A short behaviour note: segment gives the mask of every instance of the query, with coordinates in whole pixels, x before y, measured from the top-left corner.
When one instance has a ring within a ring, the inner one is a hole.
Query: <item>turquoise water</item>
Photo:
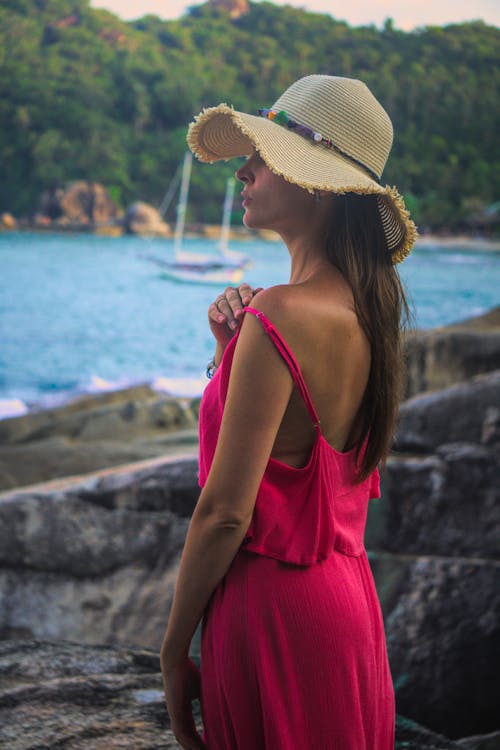
[[[182,285],[162,279],[158,268],[139,257],[143,253],[166,257],[173,255],[173,241],[133,238],[107,238],[84,235],[5,233],[0,235],[0,415],[34,404],[47,405],[81,392],[98,391],[144,381],[178,394],[199,393],[203,387],[205,366],[214,349],[206,321],[206,310],[218,289],[196,285]],[[450,249],[419,247],[400,269],[414,305],[417,326],[432,327],[476,315],[500,303],[500,252],[468,250],[457,246]],[[254,258],[253,266],[245,275],[250,284],[266,286],[287,281],[288,256],[282,244],[255,240],[232,244]],[[215,249],[214,241],[187,239],[185,248],[207,253]]]

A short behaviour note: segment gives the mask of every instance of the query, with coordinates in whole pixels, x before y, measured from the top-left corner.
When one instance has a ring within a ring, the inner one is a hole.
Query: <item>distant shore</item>
[[[19,232],[47,234],[47,233],[66,234],[94,234],[113,237],[134,236],[126,232],[119,225],[61,225],[55,224],[47,225],[20,223],[13,227],[0,227],[0,233]],[[495,252],[500,251],[500,237],[489,237],[461,234],[439,234],[432,233],[419,235],[415,247],[435,247],[446,248],[458,245],[471,250],[491,251]],[[280,241],[280,237],[275,233],[269,230],[249,230],[243,226],[231,226],[230,239],[234,241],[246,241],[250,239],[259,238],[268,241]],[[220,233],[220,225],[197,225],[186,226],[185,239],[202,239],[217,240]],[[171,232],[162,237],[166,239],[173,239],[175,233]],[[152,236],[149,233],[135,236]]]
[[[169,224],[163,224],[161,232],[145,227],[143,231],[127,231],[126,227],[121,220],[98,223],[83,222],[41,221],[33,221],[11,217],[7,220],[0,214],[0,233],[17,232],[47,234],[51,233],[62,234],[87,234],[114,237],[135,236],[152,238],[173,239],[175,235],[174,229]],[[229,237],[230,241],[245,240],[259,238],[268,241],[281,241],[280,237],[273,231],[265,229],[250,229],[242,225],[231,225]],[[221,233],[221,226],[217,224],[205,224],[194,222],[185,226],[184,239],[196,239],[219,240]]]
[[[425,247],[437,246],[444,248],[456,246],[458,245],[465,248],[495,251],[500,251],[500,237],[484,237],[464,234],[456,235],[424,234],[417,239],[416,246]]]

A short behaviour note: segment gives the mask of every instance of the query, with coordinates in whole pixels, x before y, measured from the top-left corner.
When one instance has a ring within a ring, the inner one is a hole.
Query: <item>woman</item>
[[[382,617],[362,540],[369,498],[380,496],[377,466],[390,448],[402,373],[400,319],[407,306],[394,265],[409,253],[417,233],[396,190],[380,185],[380,176],[392,144],[392,126],[385,111],[362,82],[343,78],[313,75],[293,83],[270,110],[259,110],[259,117],[235,111],[225,105],[203,111],[189,129],[188,144],[204,162],[244,155],[248,158],[235,174],[241,182],[246,227],[274,229],[283,238],[291,257],[291,282],[256,293],[244,286],[221,295],[209,309],[210,326],[216,338],[215,375],[205,391],[200,412],[200,483],[203,488],[188,532],[161,657],[167,706],[175,735],[183,748],[219,750],[391,750],[394,744],[394,694],[388,665]],[[202,617],[201,700],[204,729],[203,741],[196,733],[190,703],[200,692],[200,675],[188,656],[189,643]]]

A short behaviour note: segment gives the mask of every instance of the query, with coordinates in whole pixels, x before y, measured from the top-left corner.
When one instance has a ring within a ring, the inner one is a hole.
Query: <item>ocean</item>
[[[146,382],[163,391],[187,396],[200,394],[206,381],[204,371],[214,349],[205,311],[218,292],[215,287],[171,282],[162,277],[160,269],[142,256],[173,257],[173,240],[83,235],[11,232],[0,234],[0,418],[23,413],[30,409],[56,405],[83,393],[99,392]],[[399,269],[411,299],[417,328],[430,328],[475,316],[500,303],[500,252],[455,245],[444,248],[427,244],[416,248]],[[253,265],[244,275],[251,285],[264,287],[288,281],[288,254],[282,243],[259,240],[232,242],[232,246],[252,257]],[[186,239],[184,249],[196,252],[215,252],[217,242],[200,239]]]

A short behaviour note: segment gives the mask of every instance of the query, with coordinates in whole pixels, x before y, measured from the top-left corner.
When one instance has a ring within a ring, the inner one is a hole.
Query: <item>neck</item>
[[[318,238],[315,240],[309,237],[300,237],[294,237],[293,240],[285,241],[291,258],[290,277],[290,283],[294,284],[306,281],[314,275],[329,262],[326,256],[323,240]]]
[[[279,233],[287,247],[291,258],[290,283],[294,284],[306,281],[326,266],[330,267],[331,265],[327,257],[325,240],[326,232],[325,228],[327,212],[325,210],[320,220],[313,220],[312,216],[307,223],[303,223],[282,229]]]

